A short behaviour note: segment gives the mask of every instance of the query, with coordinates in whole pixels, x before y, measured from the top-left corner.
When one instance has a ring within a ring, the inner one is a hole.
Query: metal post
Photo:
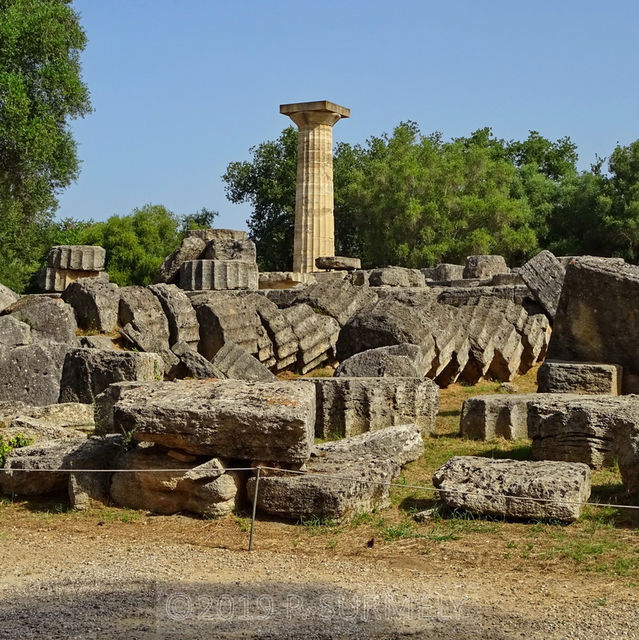
[[[258,465],[256,473],[256,478],[252,512],[252,517],[250,531],[249,546],[248,550],[251,551],[253,550],[253,543],[255,520],[256,516],[257,500],[259,488],[260,477],[261,467]]]

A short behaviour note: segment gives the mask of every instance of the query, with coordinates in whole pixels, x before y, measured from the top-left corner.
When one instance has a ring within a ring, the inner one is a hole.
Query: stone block
[[[463,279],[470,279],[475,278],[480,279],[490,279],[497,274],[508,274],[510,271],[502,255],[471,255],[466,258],[466,264],[463,270]]]
[[[0,312],[4,311],[8,307],[17,301],[21,297],[14,292],[8,287],[0,283]]]
[[[97,278],[85,278],[76,281],[69,285],[64,292],[62,298],[73,308],[78,327],[84,330],[96,330],[102,333],[111,333],[117,328],[120,296],[120,291],[116,284]]]
[[[230,290],[241,289],[258,290],[258,272],[256,264],[237,260],[195,260],[182,263],[180,269],[180,287],[187,290]]]
[[[169,335],[169,344],[172,346],[179,342],[184,342],[197,348],[199,341],[199,326],[196,313],[185,293],[175,285],[161,283],[149,286],[149,290],[156,296],[168,321]]]
[[[65,358],[60,387],[60,402],[77,402],[89,404],[93,404],[97,395],[103,392],[110,384],[126,381],[151,381],[163,378],[164,368],[164,363],[161,357],[154,353],[141,353],[122,351],[78,348],[69,350]]]
[[[204,241],[206,243],[216,240],[225,241],[243,241],[247,239],[247,232],[245,231],[228,229],[207,229],[198,229],[186,231],[185,238],[197,238]]]
[[[201,379],[214,378],[222,378],[226,377],[218,369],[186,342],[178,342],[170,348],[180,361],[170,372],[169,377],[172,379],[176,378],[180,379],[189,378]]]
[[[332,256],[328,257],[317,257],[315,260],[315,265],[318,269],[333,270],[344,270],[349,271],[357,269],[361,269],[361,261],[359,258],[355,258],[338,256]]]
[[[10,348],[18,346],[23,346],[31,343],[31,329],[29,325],[12,316],[0,316],[0,345]]]
[[[590,470],[586,464],[555,462],[535,462],[484,458],[473,456],[458,456],[452,458],[435,472],[433,479],[434,486],[439,489],[440,498],[449,508],[464,509],[477,514],[501,517],[532,519],[554,519],[571,522],[579,518],[582,508],[589,498],[591,489]]]
[[[315,435],[320,438],[339,437],[348,437],[394,425],[410,423],[416,423],[426,436],[433,431],[439,404],[439,390],[436,384],[428,379],[406,378],[391,378],[336,377],[332,378],[314,378],[303,382],[316,388],[316,408]]]
[[[162,447],[153,446],[142,448],[138,447],[123,454],[117,460],[117,467],[121,469],[131,469],[132,473],[115,473],[112,480],[110,494],[115,503],[125,508],[142,509],[160,514],[167,515],[183,512],[191,512],[208,518],[226,515],[234,510],[241,481],[239,474],[235,472],[226,472],[223,463],[217,459],[205,460],[199,459],[193,462],[173,459]],[[148,473],[148,469],[164,471]]]
[[[97,278],[108,281],[108,273],[100,271],[91,271],[58,269],[49,267],[45,267],[40,273],[40,279],[39,284],[41,289],[45,292],[63,292],[69,285],[78,280],[88,278],[93,279]]]
[[[47,261],[47,265],[56,269],[68,270],[93,271],[100,271],[104,269],[106,253],[105,249],[99,246],[79,245],[62,245],[52,247],[48,255]]]
[[[321,444],[316,447],[317,455],[311,458],[307,465],[307,475],[288,475],[270,471],[260,481],[257,503],[258,508],[261,512],[290,520],[327,519],[339,521],[350,514],[370,511],[389,506],[390,484],[399,473],[402,465],[419,457],[424,449],[419,427],[415,425],[402,425],[330,443]],[[249,499],[253,498],[255,487],[255,478],[250,478],[247,487]]]
[[[313,387],[304,383],[282,382],[267,383],[230,380],[180,380],[175,382],[150,383],[126,390],[113,405],[113,429],[130,433],[137,442],[156,442],[168,448],[177,448],[196,455],[255,460],[284,463],[299,467],[309,458],[313,441],[315,413],[315,396]],[[108,419],[99,421],[108,424]]]
[[[292,272],[260,272],[258,275],[258,285],[259,289],[271,289],[275,290],[282,289],[289,289],[304,284],[313,284],[317,281],[312,273]]]
[[[412,344],[404,343],[402,344],[372,349],[355,354],[341,363],[335,373],[335,377],[412,377],[421,378],[425,377],[431,367],[435,352],[434,348],[427,354],[422,347]]]
[[[462,437],[477,440],[492,440],[500,436],[508,441],[528,437],[528,403],[531,399],[531,394],[487,394],[466,399],[463,403],[460,424],[460,432]]]
[[[216,353],[211,363],[215,370],[221,373],[225,378],[249,381],[274,382],[278,379],[261,362],[237,345],[231,342],[226,342]]]
[[[639,362],[636,357],[639,347],[639,326],[635,320],[639,315],[639,267],[621,263],[613,259],[577,259],[568,264],[548,350],[548,358],[554,360],[616,364],[623,367],[622,392],[633,393],[639,391]]]
[[[66,304],[62,300],[43,295],[29,295],[21,298],[3,312],[30,326],[32,341],[56,342],[67,344],[71,346],[75,345],[77,325],[72,307]]]
[[[222,239],[214,239],[208,242],[204,251],[201,256],[201,259],[208,260],[239,260],[247,262],[256,262],[256,245],[252,240],[246,239],[242,240]]]
[[[520,275],[531,291],[536,299],[542,306],[552,320],[555,316],[561,295],[565,272],[565,268],[551,252],[543,250],[520,268]]]
[[[609,364],[557,361],[559,360],[546,360],[539,369],[537,377],[539,393],[563,393],[604,394],[619,395],[621,389],[622,369],[619,365]]]
[[[384,268],[370,270],[368,278],[368,284],[374,287],[381,286],[404,287],[425,287],[425,276],[417,269],[411,269],[393,266]]]
[[[495,286],[512,286],[525,284],[523,277],[520,273],[505,273],[503,274],[495,274],[490,281],[490,285]]]
[[[181,265],[185,262],[199,259],[206,248],[206,243],[204,239],[196,236],[190,236],[187,234],[180,247],[171,254],[165,258],[156,275],[155,280],[158,283],[179,284],[180,272]]]

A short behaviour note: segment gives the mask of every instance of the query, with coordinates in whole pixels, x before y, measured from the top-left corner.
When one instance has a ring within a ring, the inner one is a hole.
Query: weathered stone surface
[[[12,348],[0,347],[0,401],[20,401],[33,405],[49,405],[57,402],[59,397],[62,366],[66,349],[65,345],[56,345],[52,343],[48,345],[42,344],[31,344]]]
[[[80,337],[80,346],[85,348],[96,349],[121,350],[116,345],[113,338],[108,335],[89,335]]]
[[[255,263],[236,260],[194,260],[183,263],[180,268],[180,287],[187,290],[232,290],[239,289],[258,290],[258,269]]]
[[[355,270],[349,273],[351,281],[354,285],[360,286],[364,286],[369,285],[370,270]]]
[[[199,351],[209,362],[226,342],[232,342],[243,348],[250,355],[259,355],[260,346],[266,332],[263,328],[254,304],[244,304],[241,298],[230,294],[207,292],[194,295],[189,299],[195,310],[200,328],[200,336]]]
[[[260,511],[286,519],[299,520],[314,518],[340,520],[352,513],[372,510],[389,506],[390,483],[399,473],[402,464],[419,457],[423,449],[418,427],[412,425],[394,427],[332,443],[317,446],[317,455],[310,459],[307,466],[308,475],[275,475],[271,472],[260,480],[257,504]],[[247,486],[249,498],[253,498],[255,487],[255,478],[250,478]]]
[[[163,358],[165,371],[169,371],[178,361],[177,357],[172,353],[169,347],[169,322],[158,299],[148,288],[137,286],[120,288],[119,321],[122,326],[121,335],[136,349],[146,352],[159,354]]]
[[[435,266],[435,270],[433,280],[438,281],[448,281],[459,280],[463,278],[464,267],[463,265],[444,263],[440,263]]]
[[[523,277],[520,273],[504,273],[502,274],[495,274],[492,278],[490,282],[491,286],[501,286],[508,285],[517,286],[525,284]]]
[[[436,384],[428,379],[406,378],[356,378],[340,377],[338,378],[315,378],[303,382],[316,388],[316,408],[315,433],[316,437],[324,438],[337,436],[347,437],[398,424],[416,423],[425,435],[429,434],[433,431],[439,404],[439,390]]]
[[[128,388],[113,405],[113,424],[116,429],[131,433],[136,441],[156,442],[170,448],[178,448],[194,454],[233,458],[275,461],[301,466],[309,457],[313,440],[315,412],[315,397],[313,387],[302,383],[267,383],[230,380],[183,381],[151,383],[135,388]],[[96,414],[96,429],[102,421]]]
[[[475,303],[477,299],[492,300],[504,299],[509,300],[519,305],[529,304],[532,300],[532,295],[530,289],[525,285],[490,286],[481,285],[483,286],[465,287],[441,287],[433,288],[433,292],[437,294],[438,303],[457,307]]]
[[[103,333],[111,333],[117,328],[120,296],[120,290],[116,284],[97,278],[84,278],[71,283],[63,294],[63,300],[73,308],[78,327],[84,330],[96,330]]]
[[[500,437],[510,440],[528,438],[528,403],[531,399],[531,394],[488,394],[465,399],[462,408],[460,426],[460,432],[463,437],[476,440],[490,440]]]
[[[424,378],[430,369],[433,357],[427,357],[422,348],[413,344],[403,343],[403,344],[377,348],[358,353],[343,361],[338,367],[335,373],[336,377],[409,377]]]
[[[66,304],[62,300],[43,295],[29,295],[23,297],[11,306],[4,310],[3,314],[8,314],[25,323],[31,327],[32,341],[50,341],[74,345],[76,341],[76,333],[77,325],[72,307]]]
[[[401,424],[387,427],[334,441],[325,442],[315,446],[315,456],[321,456],[339,453],[347,454],[353,458],[366,455],[385,460],[389,460],[401,466],[416,460],[424,453],[424,443],[421,426],[415,424]]]
[[[258,276],[258,283],[259,289],[289,289],[302,284],[314,284],[316,280],[312,273],[290,272],[260,272]]]
[[[188,462],[171,458],[161,447],[138,447],[120,456],[116,463],[118,468],[136,470],[131,473],[114,473],[111,483],[111,497],[115,503],[123,507],[148,510],[160,514],[169,515],[185,511],[195,513],[207,517],[215,517],[227,514],[233,511],[240,484],[240,476],[235,472],[225,472],[221,461],[214,459],[204,461]],[[166,471],[145,473],[147,469],[162,469]]]
[[[608,396],[557,394],[534,394],[528,404],[528,429],[532,444],[532,454],[535,459],[546,460],[559,460],[571,462],[582,462],[594,468],[612,465],[615,455],[615,433],[629,425],[639,424],[639,404],[634,396]]]
[[[199,341],[199,326],[196,314],[186,294],[175,285],[161,283],[149,286],[149,290],[158,298],[168,322],[169,334],[169,342],[171,346],[179,342],[185,342],[196,347]]]
[[[83,279],[99,279],[108,282],[108,273],[100,271],[87,271],[79,270],[59,269],[48,267],[44,267],[39,274],[38,283],[41,289],[45,292],[63,292],[69,285],[78,280]]]
[[[108,494],[108,474],[104,473],[96,474],[80,473],[81,469],[111,469],[116,456],[121,449],[120,439],[117,435],[106,438],[71,438],[40,443],[13,450],[7,457],[4,468],[0,472],[0,490],[7,494],[15,493],[19,495],[44,495],[67,489],[70,476],[75,476],[76,492],[84,491],[88,497],[98,500],[104,499]],[[77,469],[79,473],[73,475],[61,470]],[[51,469],[51,471],[29,472],[34,469]]]
[[[26,345],[31,343],[31,329],[29,325],[12,316],[0,316],[0,344],[7,347],[13,347]]]
[[[300,290],[295,298],[295,302],[308,304],[312,308],[320,313],[334,317],[341,327],[362,308],[375,302],[378,297],[375,291],[367,287],[356,286],[346,280],[333,280],[308,286]]]
[[[62,245],[52,247],[48,255],[47,262],[47,266],[59,269],[89,271],[100,271],[104,269],[106,253],[104,247],[85,245]]]
[[[537,377],[539,393],[571,393],[619,395],[621,389],[622,369],[619,365],[609,364],[557,361],[559,360],[546,360],[539,369]]]
[[[639,267],[620,263],[616,260],[600,259],[577,259],[568,264],[548,351],[548,359],[581,362],[594,362],[616,364],[623,366],[622,390],[625,394],[639,391],[639,360],[635,357],[639,349],[639,326],[636,321],[639,314]]]
[[[84,436],[86,432],[92,432],[94,427],[93,408],[85,404],[67,403],[36,407],[27,405],[22,402],[0,402],[0,437],[8,441],[18,435],[31,439],[35,443],[42,441]]]
[[[636,500],[639,496],[639,416],[637,411],[633,411],[628,408],[623,415],[615,415],[615,438],[614,447],[622,480],[626,491],[636,501],[629,504],[637,504]],[[633,396],[635,402],[639,402],[639,398]]]
[[[243,241],[247,239],[247,232],[245,231],[228,229],[200,229],[190,230],[186,232],[185,238],[197,238],[202,240],[206,243],[218,240],[221,241]]]
[[[339,323],[333,318],[315,313],[309,305],[303,304],[297,304],[287,309],[282,312],[290,324],[293,331],[298,340],[299,347],[298,354],[298,366],[302,374],[306,373],[321,364],[334,354],[335,347],[339,333]]]
[[[463,509],[479,514],[530,519],[556,519],[569,522],[578,519],[584,504],[590,496],[590,471],[587,465],[575,463],[549,462],[534,462],[499,459],[491,459],[472,456],[458,456],[451,459],[436,471],[433,477],[433,485],[439,489],[440,499],[450,507]]]
[[[224,239],[212,239],[206,246],[201,258],[205,260],[239,260],[249,262],[256,262],[256,247],[254,241],[247,239],[240,240]]]
[[[532,292],[535,298],[542,306],[551,318],[555,317],[563,285],[565,270],[563,266],[551,252],[544,250],[522,266],[519,272],[522,278]]]
[[[60,402],[77,402],[91,404],[95,401],[95,397],[102,392],[111,384],[124,381],[150,381],[163,378],[164,362],[159,355],[152,353],[141,353],[122,351],[78,348],[69,350],[65,358],[60,387]]]
[[[239,346],[231,342],[226,342],[218,351],[211,362],[214,369],[222,374],[224,378],[249,381],[274,382],[278,380],[275,375],[268,370],[265,366]]]
[[[8,287],[0,283],[0,312],[4,311],[7,307],[11,305],[18,300],[20,296],[14,292]]]
[[[165,258],[157,273],[155,280],[159,283],[178,284],[180,275],[180,266],[185,262],[199,259],[206,247],[206,241],[202,238],[187,234],[180,247],[171,254]]]
[[[473,278],[484,279],[489,279],[498,274],[506,274],[511,272],[502,255],[471,255],[466,258],[466,264],[463,271],[463,279]]]
[[[361,261],[359,258],[355,258],[338,256],[328,256],[324,257],[317,257],[315,260],[315,265],[318,269],[335,270],[346,270],[348,271],[356,269],[361,269]]]
[[[299,341],[293,330],[290,322],[276,304],[264,296],[252,294],[247,297],[254,306],[273,348],[273,354],[276,361],[274,367],[279,371],[297,362],[297,353],[299,345]]]
[[[126,435],[126,432],[121,429],[114,423],[113,414],[113,408],[115,404],[129,392],[142,386],[150,384],[146,382],[122,382],[112,384],[106,388],[104,392],[96,396],[94,406],[95,435],[119,434]]]
[[[373,287],[382,286],[405,287],[425,287],[425,276],[417,269],[411,269],[400,267],[391,266],[386,268],[374,269],[369,272],[368,280],[368,284]]]
[[[216,367],[200,354],[191,346],[185,342],[179,342],[172,346],[173,353],[178,357],[179,363],[170,371],[170,378],[176,378],[180,379],[189,378],[201,379],[212,378],[222,378],[226,377]]]

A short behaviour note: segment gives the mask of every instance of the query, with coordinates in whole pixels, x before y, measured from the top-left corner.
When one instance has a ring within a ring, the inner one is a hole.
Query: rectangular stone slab
[[[128,389],[113,406],[113,422],[118,431],[131,432],[134,440],[159,443],[170,448],[177,448],[198,455],[287,463],[295,466],[304,464],[309,457],[313,443],[315,415],[315,395],[313,386],[290,382],[267,383],[232,380],[181,380],[173,382],[155,383]]]
[[[555,360],[546,360],[539,370],[537,378],[538,384],[538,392],[543,393],[574,393],[619,395],[621,391],[622,366],[611,364],[577,362],[570,362]]]

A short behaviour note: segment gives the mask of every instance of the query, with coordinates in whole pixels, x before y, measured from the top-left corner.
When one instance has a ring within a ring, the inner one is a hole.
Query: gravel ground
[[[427,556],[392,558],[365,557],[328,559],[315,555],[257,550],[252,553],[156,541],[73,536],[67,532],[10,530],[1,537],[2,571],[0,578],[0,638],[103,639],[245,638],[278,639],[378,638],[497,639],[638,638],[639,618],[635,589],[603,575],[529,574],[489,566],[471,569],[431,564]]]

